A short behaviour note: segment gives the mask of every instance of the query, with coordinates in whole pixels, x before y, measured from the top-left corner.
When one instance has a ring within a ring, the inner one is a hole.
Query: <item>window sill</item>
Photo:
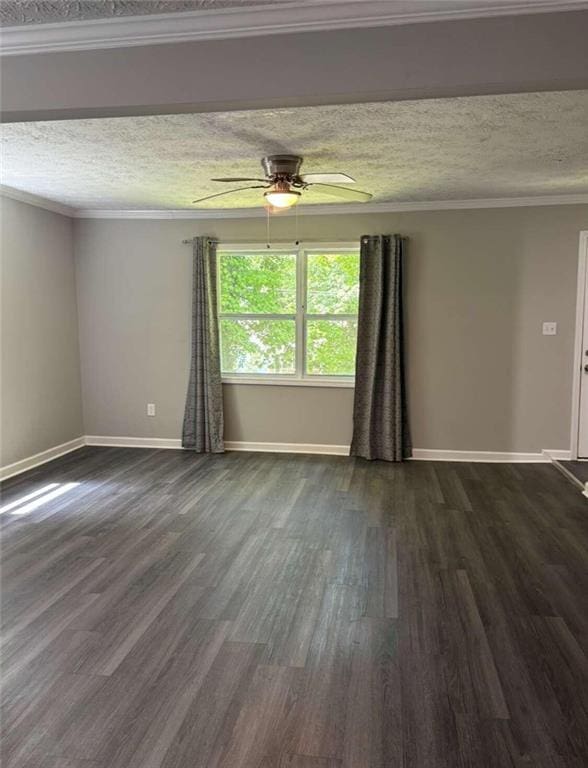
[[[327,388],[354,388],[355,384],[354,379],[312,378],[275,378],[267,376],[261,377],[249,377],[227,376],[222,378],[222,384],[277,386]]]

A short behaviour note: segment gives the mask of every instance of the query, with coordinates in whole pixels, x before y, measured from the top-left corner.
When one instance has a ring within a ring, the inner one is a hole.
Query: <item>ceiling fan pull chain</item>
[[[270,241],[270,214],[269,207],[266,207],[266,246],[269,250],[271,246]]]

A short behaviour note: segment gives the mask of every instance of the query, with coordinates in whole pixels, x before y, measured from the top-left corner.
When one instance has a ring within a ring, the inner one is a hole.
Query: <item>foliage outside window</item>
[[[227,246],[219,249],[219,305],[221,344],[221,366],[224,377],[264,378],[304,380],[351,380],[354,374],[356,345],[359,275],[359,249],[342,246],[279,248],[269,250],[250,246],[246,249]]]

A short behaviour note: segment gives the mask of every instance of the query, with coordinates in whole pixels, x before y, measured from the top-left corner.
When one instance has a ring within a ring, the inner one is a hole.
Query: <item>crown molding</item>
[[[479,199],[400,202],[382,202],[298,205],[298,213],[303,216],[365,214],[500,208],[570,205],[588,205],[588,194],[566,195]],[[225,209],[153,209],[145,210],[123,209],[87,209],[71,207],[49,199],[4,185],[0,185],[0,195],[72,218],[89,219],[100,219],[179,220],[198,220],[263,218],[267,215],[264,207]],[[282,218],[294,217],[294,211],[279,215]]]
[[[473,209],[522,207],[588,204],[588,194],[525,197],[407,202],[391,202],[359,203],[300,205],[298,209],[300,215],[304,216],[315,215],[364,214]],[[267,215],[265,209],[261,207],[255,208],[192,210],[187,209],[167,210],[120,210],[74,209],[71,215],[76,218],[89,219],[197,220],[256,218],[261,218]],[[294,212],[279,215],[282,218],[294,217]]]
[[[77,51],[276,34],[332,30],[519,15],[588,9],[587,0],[522,0],[506,3],[502,0],[480,0],[468,8],[456,0],[430,0],[427,10],[416,10],[411,0],[339,0],[296,0],[271,5],[137,16],[126,16],[103,19],[2,27],[0,52],[3,56],[66,51]]]
[[[0,195],[21,202],[48,210],[69,217],[74,217],[77,211],[74,208],[43,197],[4,185],[0,185]]]

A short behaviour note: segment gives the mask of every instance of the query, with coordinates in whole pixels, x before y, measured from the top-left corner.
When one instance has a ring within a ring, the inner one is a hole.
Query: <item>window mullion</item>
[[[357,320],[359,314],[355,313],[306,313],[306,319],[319,320]]]
[[[273,320],[296,320],[296,314],[249,313],[226,313],[219,313],[219,318],[223,319],[264,320],[262,319]]]
[[[301,378],[304,374],[304,309],[305,297],[304,256],[302,248],[300,246],[297,251],[296,292],[296,371],[296,375]]]

